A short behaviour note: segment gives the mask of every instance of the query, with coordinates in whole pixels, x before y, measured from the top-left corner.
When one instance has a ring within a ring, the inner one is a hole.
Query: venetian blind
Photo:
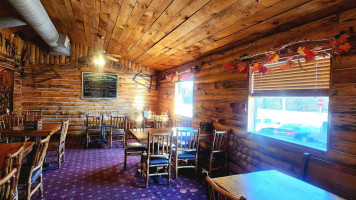
[[[316,59],[316,62],[306,63],[305,64],[305,60],[300,60],[301,65],[303,70],[299,65],[297,60],[294,60],[295,65],[293,68],[282,71],[280,68],[286,62],[283,62],[266,65],[267,68],[273,72],[264,74],[257,72],[251,74],[250,79],[250,94],[254,96],[282,95],[291,96],[327,96],[328,94],[330,75],[330,60],[329,56],[324,58],[320,57]]]

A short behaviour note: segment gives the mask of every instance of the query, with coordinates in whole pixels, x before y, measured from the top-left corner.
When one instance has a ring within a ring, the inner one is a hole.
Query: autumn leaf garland
[[[247,60],[255,57],[253,56],[248,58],[236,59],[225,64],[225,70],[234,70],[239,73],[248,74],[251,67],[252,72],[258,72],[263,74],[267,72],[271,72],[271,70],[264,65],[281,62],[280,55],[281,51],[286,51],[290,54],[293,53],[293,49],[287,48],[290,45],[283,45],[283,47],[275,48],[278,50],[266,52],[263,61],[252,62]],[[301,59],[305,60],[306,63],[310,63],[315,62],[317,56],[325,57],[329,54],[324,51],[319,51],[306,48],[307,47],[300,46],[296,52],[297,56],[291,56],[287,58],[280,68],[282,71],[296,67],[295,61],[297,61],[299,66],[304,70],[301,65],[300,60]],[[342,32],[337,36],[330,40],[331,50],[331,54],[336,55],[340,55],[349,51],[351,47],[350,43],[348,41],[349,36]]]

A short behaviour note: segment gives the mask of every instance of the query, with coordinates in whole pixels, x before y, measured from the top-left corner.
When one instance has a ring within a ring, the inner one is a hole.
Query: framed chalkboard
[[[117,99],[117,94],[118,76],[117,74],[109,73],[102,73],[86,72],[82,72],[82,98],[86,98],[107,99]]]

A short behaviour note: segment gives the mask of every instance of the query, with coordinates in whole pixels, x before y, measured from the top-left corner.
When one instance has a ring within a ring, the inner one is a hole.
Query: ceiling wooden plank
[[[94,18],[86,14],[83,14],[84,22],[85,33],[86,41],[86,46],[93,47],[94,47]]]
[[[96,36],[99,32],[99,25],[101,24],[99,24],[101,8],[101,0],[95,0],[95,8],[94,25],[94,49],[97,48],[99,48],[99,44],[100,42],[98,37]],[[109,0],[111,1],[113,0]]]
[[[129,17],[125,25],[124,24],[125,28],[124,27],[123,32],[118,40],[118,43],[121,45],[125,44],[124,43],[130,35],[136,26],[140,19],[146,11],[150,4],[151,4],[152,0],[138,0]]]
[[[248,15],[246,11],[247,10],[250,12],[257,12],[266,8],[266,7],[259,2],[257,2],[254,0],[247,1],[238,1],[217,13],[211,18],[198,26],[193,30],[188,32],[188,33],[181,37],[171,41],[172,42],[165,43],[165,47],[155,53],[155,54],[145,61],[146,64],[154,63],[166,57],[166,56],[160,54],[165,54],[175,48],[179,44],[186,40],[191,40],[196,37],[201,37],[203,38],[208,37],[203,33],[212,34],[215,28],[222,24],[224,24],[225,27],[227,23],[233,24],[234,21],[240,20]],[[278,0],[273,2],[269,0],[270,3],[275,3],[281,0]],[[224,23],[223,19],[230,19]],[[243,13],[239,12],[243,10]]]
[[[127,56],[128,60],[134,60],[147,50],[158,41],[153,41],[153,37],[160,31],[161,31],[160,35],[164,34],[162,37],[172,31],[176,27],[192,15],[199,9],[206,4],[210,0],[198,0],[196,1],[183,0],[179,1],[173,1],[165,11],[146,32],[131,50]],[[166,32],[161,30],[165,28]],[[169,28],[165,27],[169,26]]]
[[[162,13],[168,6],[172,1],[173,0],[153,0],[149,7],[144,14],[132,32],[129,37],[123,45],[120,51],[115,51],[115,52],[120,55],[124,56],[135,44],[143,35],[152,25],[155,21]]]
[[[55,1],[57,2],[59,14],[60,15],[62,20],[65,25],[67,30],[63,33],[66,34],[67,34],[71,41],[74,40],[78,40],[75,33],[76,33],[73,29],[73,27],[71,23],[70,16],[68,14],[65,4],[64,0],[59,0]]]
[[[75,22],[76,26],[80,33],[81,41],[82,44],[86,44],[86,40],[84,26],[84,22],[83,15],[81,9],[81,5],[80,1],[76,0],[70,0],[75,20]],[[67,8],[68,10],[68,5]]]
[[[104,0],[100,2],[100,7],[99,20],[98,18],[99,23],[98,30],[98,34],[105,36],[107,31],[108,25],[110,18],[110,14],[112,10],[113,0]],[[98,48],[102,48],[105,38],[104,39],[100,41],[98,37],[95,37],[96,41],[99,41],[99,44],[96,43],[95,47]]]
[[[127,28],[127,22],[130,17],[132,13],[132,12],[136,6],[137,2],[137,0],[126,0],[125,2],[124,0],[120,10],[113,33],[111,36],[110,40],[111,41],[109,42],[114,44],[109,44],[109,48],[107,50],[108,53],[115,53],[112,51],[114,51],[116,47],[119,43],[118,41],[120,37],[122,34],[123,30]]]
[[[290,2],[281,2],[280,4],[276,4],[276,7],[272,7],[261,12],[255,17],[247,19],[235,24],[220,32],[199,42],[176,53],[172,57],[178,58],[184,55],[188,59],[192,60],[202,56],[198,54],[206,53],[235,41],[240,40],[240,43],[233,44],[234,46],[245,43],[261,36],[261,30],[266,31],[274,32],[283,30],[277,27],[284,27],[281,25],[289,23],[293,25],[293,21],[302,19],[300,18],[308,13],[312,14],[323,8],[332,7],[341,2],[319,1],[313,1],[294,8],[290,8],[284,11],[278,9],[283,8],[288,8],[287,4],[291,4]],[[226,32],[227,29],[240,30],[232,34],[230,31]],[[156,64],[160,64],[167,61],[167,58]],[[319,18],[323,15],[315,15],[314,18]],[[311,17],[306,17],[309,21],[314,19]],[[216,35],[222,35],[218,39]],[[246,38],[253,39],[247,41]],[[285,6],[279,6],[283,3]],[[304,18],[304,23],[308,23],[305,20]],[[324,14],[328,15],[331,13],[326,13]],[[347,0],[345,4],[348,4]],[[220,33],[226,33],[223,35]],[[225,48],[231,48],[232,46]],[[223,49],[218,50],[222,51]]]
[[[83,42],[83,38],[81,36],[82,33],[77,28],[76,22],[73,11],[72,6],[70,0],[63,0],[66,10],[68,16],[75,36],[71,39],[75,41],[71,41],[72,43],[73,45],[74,43],[75,42]]]
[[[154,59],[150,59],[150,63],[154,63],[160,60],[157,55],[163,54],[169,56],[174,54],[182,50],[186,47],[188,47],[211,35],[212,35],[240,21],[244,20],[269,7],[281,1],[282,0],[277,0],[273,1],[269,0],[262,0],[258,1],[251,1],[250,4],[244,6],[240,2],[236,2],[235,5],[229,7],[223,11],[219,13],[213,18],[202,24],[184,36],[173,41],[164,48],[157,52],[154,57],[158,57]],[[299,2],[297,0],[292,2]],[[243,1],[246,3],[248,1]]]
[[[185,54],[189,54],[190,51],[194,50],[196,44],[203,46],[215,42],[213,39],[208,38],[208,37],[226,29],[231,27],[234,28],[239,25],[244,27],[253,26],[251,24],[257,24],[266,18],[270,18],[284,12],[304,4],[311,0],[296,0],[291,2],[290,0],[284,0],[272,5],[266,3],[268,2],[272,3],[276,2],[266,1],[262,1],[250,4],[251,6],[247,6],[247,8],[244,8],[241,12],[237,12],[233,15],[220,22],[215,25],[209,26],[205,31],[201,31],[201,34],[197,34],[184,42],[170,49],[166,52],[163,53],[167,56],[170,56],[176,54],[184,53]],[[168,59],[163,58],[162,60],[155,59],[158,61],[154,64],[160,64]],[[268,8],[264,9],[260,6],[257,5],[261,4],[269,6]],[[193,31],[193,33],[198,31],[203,27],[198,27],[197,31]],[[254,12],[247,14],[245,10]],[[188,49],[188,47],[192,47],[192,49]],[[187,35],[190,36],[191,32]],[[190,59],[194,59],[192,56]]]
[[[165,47],[164,44],[165,44],[170,41],[174,41],[175,38],[179,38],[191,31],[198,26],[208,20],[215,16],[216,14],[217,13],[232,5],[237,1],[233,0],[227,0],[222,2],[218,0],[213,0],[200,9],[193,15],[187,20],[174,30],[168,35],[167,35],[158,42],[147,51],[146,51],[144,55],[137,59],[134,60],[139,63],[140,63],[144,61],[153,55],[159,50]]]
[[[215,42],[208,47],[206,45],[205,47],[201,46],[196,51],[191,53],[191,55],[196,56],[199,54],[208,52],[212,50],[229,44],[235,41],[246,42],[254,40],[259,37],[265,34],[265,32],[272,32],[276,33],[305,23],[325,17],[331,14],[327,12],[327,10],[335,12],[338,12],[338,7],[335,6],[340,3],[344,4],[341,7],[345,5],[352,7],[355,6],[356,1],[344,1],[338,0],[334,1],[324,0],[320,0],[318,1],[312,1],[308,3],[301,5],[296,8],[283,13],[275,17],[273,17],[250,27],[242,27],[241,25],[237,32],[231,34],[231,32],[220,32],[210,37],[210,38],[217,42]],[[320,10],[324,10],[322,13],[314,14]],[[248,41],[245,40],[248,38]],[[306,17],[304,16],[309,15]]]
[[[111,8],[110,17],[108,24],[107,30],[105,35],[103,49],[107,49],[112,35],[116,24],[116,22],[118,18],[119,13],[122,6],[123,0],[114,0],[114,1]]]
[[[110,40],[111,41],[109,42],[114,44],[109,44],[109,48],[107,50],[108,53],[115,53],[112,51],[114,51],[116,47],[119,43],[118,42],[119,39],[122,34],[123,30],[127,27],[127,22],[131,15],[134,8],[135,8],[137,1],[138,0],[126,0],[125,2],[124,0],[120,10],[113,33],[111,36]]]

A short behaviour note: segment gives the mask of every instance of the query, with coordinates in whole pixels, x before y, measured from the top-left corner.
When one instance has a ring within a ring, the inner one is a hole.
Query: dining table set
[[[69,120],[65,120],[60,123],[43,123],[44,118],[42,115],[42,111],[29,111],[24,115],[20,114],[2,115],[0,121],[0,138],[2,142],[0,144],[0,179],[1,186],[0,199],[18,199],[18,196],[23,194],[28,200],[38,190],[41,197],[43,194],[43,175],[42,173],[43,165],[48,153],[55,151],[57,156],[64,154],[64,148],[61,152],[60,142],[50,140],[52,135],[53,135],[60,131],[60,138],[65,139],[68,130]],[[17,192],[21,190],[22,192]]]

